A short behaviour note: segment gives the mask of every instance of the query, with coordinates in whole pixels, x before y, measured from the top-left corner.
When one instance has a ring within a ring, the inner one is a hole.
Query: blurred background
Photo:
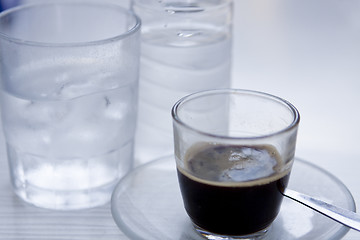
[[[233,72],[232,73],[233,87],[263,91],[282,97],[294,104],[299,110],[301,114],[301,121],[298,138],[297,151],[297,157],[314,163],[330,172],[341,180],[351,191],[359,209],[360,207],[360,139],[360,0],[234,0]],[[20,4],[34,2],[39,0],[0,0],[1,10]],[[350,240],[360,239],[360,233],[351,230],[344,239]],[[105,0],[129,6],[130,1],[120,0]]]
[[[314,163],[330,172],[340,179],[349,188],[353,195],[358,209],[360,208],[360,153],[358,149],[360,130],[360,0],[267,0],[235,0],[234,24],[233,67],[233,85],[237,88],[253,89],[268,92],[283,97],[292,103],[299,109],[301,116],[296,155],[301,158]],[[344,239],[360,239],[360,233],[351,230]]]

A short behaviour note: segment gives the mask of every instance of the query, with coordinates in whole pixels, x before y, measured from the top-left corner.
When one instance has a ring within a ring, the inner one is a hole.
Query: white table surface
[[[269,92],[282,97],[293,103],[301,112],[301,124],[298,137],[297,156],[320,166],[338,177],[351,191],[358,207],[360,207],[360,153],[358,144],[360,133],[360,0],[234,0],[235,4],[234,18],[233,87]],[[11,193],[3,138],[0,142],[0,190],[0,239],[127,239],[116,226],[111,217],[109,205],[86,211],[64,212],[56,212],[35,208],[25,204]],[[351,230],[343,239],[348,240],[360,240],[360,233]]]

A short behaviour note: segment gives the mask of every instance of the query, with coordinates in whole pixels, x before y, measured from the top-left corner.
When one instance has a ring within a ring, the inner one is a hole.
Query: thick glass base
[[[110,201],[111,193],[115,186],[118,181],[114,181],[114,183],[104,187],[104,186],[98,189],[89,189],[82,191],[71,192],[63,191],[52,191],[40,189],[34,186],[27,186],[25,190],[25,188],[14,188],[14,192],[24,201],[30,204],[38,207],[56,210],[75,210],[82,209],[91,208],[103,205]]]
[[[266,239],[266,237],[268,232],[271,227],[271,225],[266,228],[259,231],[251,234],[238,236],[218,234],[210,232],[194,224],[193,224],[195,231],[205,239],[212,240],[257,240]]]
[[[13,147],[8,144],[7,149],[10,171],[11,180],[14,191],[21,199],[33,205],[44,208],[60,210],[72,210],[96,207],[107,203],[110,201],[113,190],[120,179],[131,169],[132,163],[132,144],[129,144],[124,147],[100,156],[96,156],[91,158],[73,158],[69,159],[49,158],[39,156],[18,151]]]

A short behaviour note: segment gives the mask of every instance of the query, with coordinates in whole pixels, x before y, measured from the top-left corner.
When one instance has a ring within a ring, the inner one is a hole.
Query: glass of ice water
[[[172,124],[170,113],[172,105],[184,95],[201,90],[219,88],[226,88],[230,86],[232,35],[232,22],[233,0],[227,0],[138,0],[133,0],[133,10],[142,20],[141,63],[140,71],[138,128],[136,136],[135,159],[136,163],[143,163],[173,151]]]
[[[16,194],[25,201],[37,206],[53,209],[78,209],[98,206],[109,201],[113,189],[118,181],[132,167],[134,137],[137,108],[140,20],[131,12],[117,5],[74,1],[52,2],[41,3],[13,8],[0,14],[0,24],[1,112],[11,176],[11,181]]]

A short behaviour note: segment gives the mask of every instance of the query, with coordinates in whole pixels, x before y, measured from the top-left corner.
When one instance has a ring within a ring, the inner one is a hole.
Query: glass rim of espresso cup
[[[57,1],[45,2],[40,2],[20,5],[15,7],[10,8],[0,13],[0,37],[10,42],[26,45],[32,46],[47,47],[69,47],[84,46],[99,45],[121,40],[126,38],[134,34],[140,30],[141,26],[141,20],[136,14],[129,10],[114,3],[106,2],[84,1],[84,0],[73,2],[75,1],[66,0],[62,1],[56,0]],[[85,41],[77,41],[61,42],[41,41],[25,39],[19,38],[21,37],[12,36],[12,34],[7,33],[5,28],[1,26],[3,21],[7,22],[6,18],[14,14],[34,8],[39,7],[54,7],[57,6],[84,6],[96,8],[107,8],[110,10],[114,10],[116,9],[120,12],[132,18],[134,22],[131,27],[125,30],[110,37],[106,37],[102,39],[93,40]]]
[[[217,89],[205,90],[192,93],[182,98],[176,102],[172,108],[171,112],[173,120],[179,125],[187,129],[202,135],[213,138],[232,140],[240,140],[261,139],[268,138],[272,136],[278,135],[292,130],[298,126],[300,121],[300,116],[299,112],[295,106],[286,100],[277,96],[267,93],[259,91],[243,89],[234,89],[230,88],[228,89]],[[192,101],[206,96],[215,95],[219,95],[221,94],[240,94],[261,97],[268,100],[281,104],[289,109],[293,114],[293,118],[291,122],[287,126],[275,131],[270,133],[248,136],[233,136],[220,134],[216,134],[201,130],[198,129],[184,122],[178,113],[181,107],[186,104]]]

